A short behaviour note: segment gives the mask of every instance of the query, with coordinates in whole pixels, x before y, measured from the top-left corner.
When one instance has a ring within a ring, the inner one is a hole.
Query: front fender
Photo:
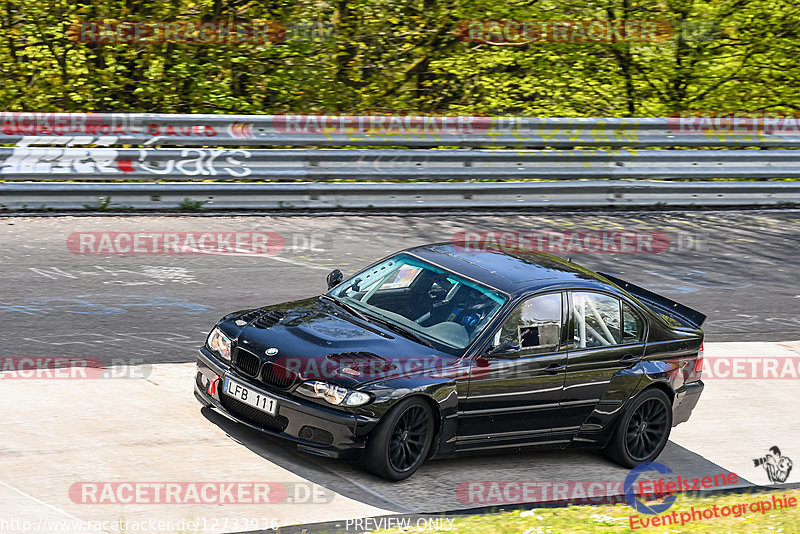
[[[434,409],[437,420],[430,456],[434,456],[451,452],[452,446],[451,442],[455,435],[457,424],[458,401],[457,384],[455,379],[429,375],[424,376],[415,375],[389,378],[371,383],[367,387],[360,389],[374,395],[376,400],[372,403],[358,410],[357,413],[372,417],[381,418],[397,404],[403,400],[415,396],[419,396],[428,400]]]

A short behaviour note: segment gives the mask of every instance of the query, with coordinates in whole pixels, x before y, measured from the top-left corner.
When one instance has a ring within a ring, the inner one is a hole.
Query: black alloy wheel
[[[665,447],[670,435],[672,424],[672,408],[670,400],[664,392],[659,389],[652,387],[639,394],[631,403],[627,410],[620,417],[613,435],[603,451],[606,456],[613,461],[625,467],[633,467],[641,463],[650,462],[656,459]]]
[[[658,398],[650,398],[638,406],[631,417],[626,430],[626,444],[631,457],[641,462],[646,460],[658,447],[664,437],[668,433],[667,420],[667,408]]]
[[[392,468],[402,473],[413,467],[426,447],[429,440],[428,429],[429,418],[423,406],[417,405],[412,405],[403,412],[395,426],[389,442],[389,460]]]
[[[399,403],[388,413],[384,417],[368,439],[366,450],[361,463],[366,469],[379,476],[396,481],[408,478],[424,463],[430,450],[434,430],[432,410],[428,402],[419,397],[411,397]]]

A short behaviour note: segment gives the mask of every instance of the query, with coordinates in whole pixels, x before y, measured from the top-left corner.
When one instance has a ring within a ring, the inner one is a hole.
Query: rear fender
[[[673,379],[677,367],[675,363],[669,360],[644,360],[637,362],[634,366],[621,370],[614,374],[606,391],[591,414],[583,424],[573,440],[572,447],[605,445],[614,431],[616,419],[624,412],[631,400],[646,388],[658,384],[665,389],[673,390]]]

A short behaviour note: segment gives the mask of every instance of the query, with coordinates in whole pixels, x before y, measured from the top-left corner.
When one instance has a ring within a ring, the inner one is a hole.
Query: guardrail
[[[487,150],[404,150],[324,149],[309,150],[219,149],[189,148],[182,149],[26,148],[0,148],[0,179],[11,180],[63,179],[78,180],[161,180],[171,181],[221,179],[252,180],[276,179],[311,180],[348,179],[363,180],[422,179],[426,180],[515,179],[686,179],[738,178],[744,179],[800,178],[800,150],[691,150],[675,151],[659,150],[619,151],[553,150],[531,151]]]
[[[65,145],[74,144],[165,146],[248,146],[385,146],[428,147],[432,146],[560,148],[579,147],[800,147],[800,132],[795,119],[655,118],[559,118],[452,116],[434,114],[352,115],[187,115],[102,113],[92,114],[0,112],[0,144],[50,144]]]
[[[0,113],[0,146],[0,166],[0,209],[78,209],[267,208],[472,207],[653,205],[725,205],[798,203],[800,196],[794,183],[742,182],[720,184],[696,180],[725,179],[800,179],[800,131],[796,119],[735,119],[667,118],[653,119],[478,117],[431,115],[273,115],[265,116],[219,115],[4,113]],[[395,184],[390,181],[411,179],[426,181],[512,180],[504,183],[425,183]],[[200,180],[243,183],[191,184]],[[323,183],[343,179],[362,183]],[[629,180],[662,180],[658,182],[634,182]],[[663,180],[683,180],[671,185]],[[55,180],[92,183],[60,183]]]
[[[664,207],[800,206],[800,182],[713,182],[589,181],[504,182],[368,183],[364,182],[272,183],[111,183],[94,184],[74,183],[0,183],[0,210],[89,210],[97,212],[136,210],[253,210],[264,209],[288,211],[297,210],[385,210],[427,209],[448,210],[515,208],[642,208],[656,205]]]

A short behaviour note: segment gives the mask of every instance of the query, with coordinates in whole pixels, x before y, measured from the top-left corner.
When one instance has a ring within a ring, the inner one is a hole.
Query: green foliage
[[[196,211],[202,209],[202,206],[209,201],[196,201],[186,197],[179,203],[179,209],[183,211]]]
[[[536,3],[519,0],[336,0],[332,2],[228,0],[40,0],[33,2],[6,0],[0,4],[0,69],[0,109],[12,111],[101,111],[264,114],[290,112],[424,110],[548,116],[662,116],[686,110],[797,110],[800,103],[800,67],[796,59],[800,45],[800,5],[794,0],[734,0],[709,2],[701,0],[611,0],[606,3],[542,0]],[[516,47],[461,41],[455,32],[461,21],[482,19],[553,20],[655,20],[676,25],[675,37],[661,43],[584,43],[536,42]],[[193,44],[189,43],[86,43],[70,37],[69,24],[107,19],[122,21],[196,20],[200,21],[277,20],[290,29],[286,40],[276,43]]]
[[[95,205],[83,204],[84,208],[91,211],[101,211],[101,212],[110,210],[111,196],[105,196],[103,197],[99,197],[97,202]]]
[[[715,494],[705,497],[693,495],[679,494],[676,503],[660,516],[651,515],[647,516],[637,514],[627,503],[571,506],[562,508],[532,508],[522,511],[488,513],[484,515],[450,517],[450,520],[430,517],[431,522],[438,520],[450,534],[504,534],[508,533],[547,534],[579,533],[584,534],[627,534],[634,532],[645,534],[661,534],[665,532],[723,534],[742,534],[776,532],[794,533],[800,531],[800,516],[797,507],[775,509],[761,514],[757,508],[747,509],[751,504],[785,498],[797,500],[800,494],[796,489],[784,492],[731,494]],[[737,510],[736,514],[691,520],[693,510],[713,510],[725,508]],[[412,520],[409,528],[403,531],[411,534],[421,534],[434,529],[419,526]],[[641,527],[647,520],[651,526],[655,517],[659,517],[658,526]],[[376,530],[374,534],[390,534],[396,530]],[[737,512],[743,508],[748,511],[743,514]]]

